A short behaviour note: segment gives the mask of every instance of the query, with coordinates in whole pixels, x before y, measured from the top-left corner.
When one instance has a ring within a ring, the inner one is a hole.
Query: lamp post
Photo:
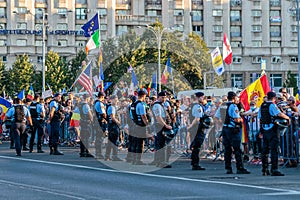
[[[45,62],[45,37],[46,33],[45,26],[45,14],[46,16],[44,9],[43,9],[39,8],[41,9],[37,9],[42,12],[42,92],[45,92],[45,73],[46,69]]]
[[[158,26],[156,30],[154,27],[147,25],[146,24],[147,29],[151,31],[155,36],[157,41],[158,55],[158,73],[157,77],[158,81],[158,92],[161,92],[161,68],[160,59],[161,55],[160,51],[161,49],[161,45],[163,33],[167,30],[168,30],[168,28],[164,28],[162,29],[159,27]]]
[[[300,83],[300,59],[299,61],[300,57],[300,19],[299,4],[299,0],[296,0],[296,12],[297,28],[298,44],[298,82],[297,87],[298,85],[298,89],[299,91]],[[298,94],[298,91],[297,92]]]

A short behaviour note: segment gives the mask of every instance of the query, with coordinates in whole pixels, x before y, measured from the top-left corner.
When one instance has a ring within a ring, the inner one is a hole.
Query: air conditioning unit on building
[[[68,16],[65,14],[60,14],[61,19],[62,18],[66,18]]]
[[[243,5],[242,4],[242,0],[236,0],[235,3],[237,6]]]

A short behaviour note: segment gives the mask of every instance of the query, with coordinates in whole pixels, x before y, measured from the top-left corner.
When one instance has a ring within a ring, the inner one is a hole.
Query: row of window
[[[271,63],[275,64],[282,63],[282,59],[281,56],[272,56],[270,60]],[[252,57],[252,63],[255,64],[259,64],[261,63],[263,58],[260,56],[256,56]],[[242,57],[240,56],[233,56],[233,63],[240,64],[242,63]],[[298,57],[296,56],[290,56],[289,59],[290,59],[290,63],[298,63]]]
[[[245,87],[244,83],[243,74],[231,74],[231,87],[234,87],[242,89]],[[271,87],[274,88],[279,88],[283,86],[283,79],[282,74],[270,74],[269,82]],[[260,77],[260,73],[251,73],[250,76],[250,83],[254,82],[256,80]],[[297,80],[297,76],[295,73],[294,76]]]

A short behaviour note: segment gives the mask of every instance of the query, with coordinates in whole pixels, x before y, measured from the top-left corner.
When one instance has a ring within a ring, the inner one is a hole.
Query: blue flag
[[[94,17],[81,27],[84,31],[84,36],[87,37],[91,37],[89,36],[93,35],[94,32],[99,29],[99,17],[97,12],[96,15]]]
[[[105,82],[104,85],[104,91],[108,89],[112,84],[112,82]]]
[[[156,74],[155,72],[152,76],[152,81],[151,88],[156,88]]]
[[[138,84],[138,81],[136,76],[134,72],[134,70],[132,70],[132,82],[134,85],[135,88]]]
[[[22,100],[25,99],[25,90],[23,89],[17,96],[18,98]]]

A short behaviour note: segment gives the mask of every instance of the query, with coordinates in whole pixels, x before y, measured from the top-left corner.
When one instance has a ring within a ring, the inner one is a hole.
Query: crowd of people
[[[114,88],[114,92],[110,96],[101,91],[92,97],[87,94],[80,96],[75,95],[71,92],[66,95],[58,93],[51,98],[43,99],[37,93],[33,100],[29,99],[22,100],[17,98],[13,99],[13,106],[7,111],[2,125],[5,125],[6,130],[10,130],[11,142],[10,148],[15,150],[17,156],[21,156],[23,151],[45,153],[45,147],[49,148],[50,155],[64,155],[58,148],[62,144],[68,145],[78,143],[80,147],[80,157],[93,157],[107,161],[123,161],[118,154],[120,148],[128,149],[125,161],[134,165],[144,165],[143,156],[145,147],[152,145],[153,149],[153,160],[149,165],[166,168],[172,168],[169,160],[174,148],[181,148],[183,154],[190,156],[192,170],[206,170],[200,163],[200,150],[207,150],[207,156],[214,155],[215,159],[223,153],[225,161],[225,169],[227,174],[233,174],[232,159],[236,160],[237,174],[251,174],[244,166],[244,161],[262,162],[262,175],[284,176],[278,169],[278,160],[282,156],[284,165],[295,168],[298,164],[297,140],[299,107],[297,107],[295,98],[286,92],[285,88],[280,89],[279,93],[268,92],[261,107],[256,107],[257,101],[250,101],[250,110],[245,111],[239,100],[238,94],[231,92],[221,97],[205,96],[203,92],[198,92],[191,96],[174,97],[170,92],[164,91],[158,93],[152,92],[149,97],[149,91],[142,89],[136,91],[134,95],[129,95],[125,87]],[[271,171],[268,163],[269,149],[271,154]],[[95,153],[90,153],[91,146],[95,147]],[[36,143],[36,152],[33,148]]]

